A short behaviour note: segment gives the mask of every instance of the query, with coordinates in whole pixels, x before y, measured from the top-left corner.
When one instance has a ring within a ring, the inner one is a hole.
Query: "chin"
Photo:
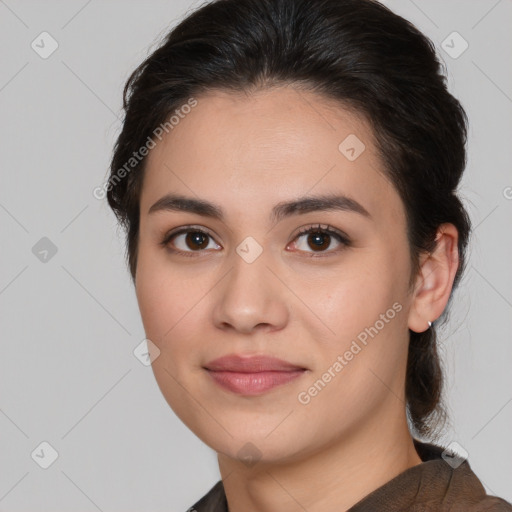
[[[223,422],[223,426],[226,430],[218,426],[212,429],[211,423],[198,425],[189,424],[188,427],[206,444],[220,455],[239,461],[250,467],[254,466],[256,462],[273,464],[297,461],[312,445],[315,441],[304,435],[304,429],[297,425],[288,425],[286,429],[283,424],[276,428],[282,418],[278,421],[272,421],[267,424],[263,423],[257,426],[246,425],[243,429],[239,422]]]

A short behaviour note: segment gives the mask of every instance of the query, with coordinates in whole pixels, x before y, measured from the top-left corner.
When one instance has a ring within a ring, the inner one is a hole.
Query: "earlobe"
[[[459,263],[458,250],[458,231],[452,224],[442,224],[438,229],[436,240],[436,245],[432,252],[422,254],[420,258],[420,269],[418,273],[412,304],[409,315],[409,329],[415,332],[424,332],[430,327],[429,323],[441,316],[448,302]]]

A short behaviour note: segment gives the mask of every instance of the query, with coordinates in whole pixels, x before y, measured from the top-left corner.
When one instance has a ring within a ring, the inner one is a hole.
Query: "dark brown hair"
[[[217,0],[203,5],[171,30],[159,46],[129,77],[123,94],[124,124],[114,148],[107,191],[108,202],[127,234],[127,254],[131,276],[135,280],[139,226],[139,202],[146,158],[142,159],[119,179],[119,169],[124,168],[136,150],[144,145],[156,128],[192,97],[211,90],[249,92],[255,89],[287,84],[308,88],[353,110],[370,122],[386,174],[397,189],[405,206],[412,265],[411,286],[419,269],[419,254],[434,250],[437,227],[443,223],[453,223],[458,231],[459,266],[453,284],[457,286],[465,265],[465,252],[470,231],[470,220],[457,194],[457,188],[466,164],[467,117],[461,105],[447,90],[445,71],[437,57],[433,43],[410,23],[374,0]],[[447,417],[441,394],[443,381],[434,325],[423,333],[411,332],[406,381],[407,412],[413,429],[421,436],[429,436]],[[445,322],[448,306],[439,320]]]

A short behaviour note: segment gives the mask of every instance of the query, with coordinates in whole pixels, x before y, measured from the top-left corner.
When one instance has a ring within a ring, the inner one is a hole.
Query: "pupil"
[[[187,243],[191,249],[198,248],[203,248],[208,245],[207,241],[207,237],[204,233],[198,232],[191,232],[187,234]],[[192,248],[188,243],[189,242],[191,242],[192,246]]]
[[[328,238],[328,235],[327,235],[320,233],[315,233],[310,235],[310,239],[314,240],[313,241],[314,247],[311,248],[317,249],[320,248],[324,248],[328,247],[329,243],[324,240]],[[322,241],[323,238],[323,243]]]

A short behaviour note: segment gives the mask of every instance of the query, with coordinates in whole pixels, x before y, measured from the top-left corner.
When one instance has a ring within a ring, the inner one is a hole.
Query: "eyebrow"
[[[343,211],[357,213],[371,220],[371,215],[360,203],[353,199],[344,195],[338,195],[326,194],[324,195],[300,197],[295,200],[279,203],[274,206],[271,212],[270,217],[271,222],[278,222],[284,218],[294,215],[320,211]],[[203,216],[224,221],[225,215],[221,206],[215,204],[202,199],[198,199],[176,194],[166,194],[152,205],[148,211],[148,215],[160,211],[174,211],[194,213]]]

